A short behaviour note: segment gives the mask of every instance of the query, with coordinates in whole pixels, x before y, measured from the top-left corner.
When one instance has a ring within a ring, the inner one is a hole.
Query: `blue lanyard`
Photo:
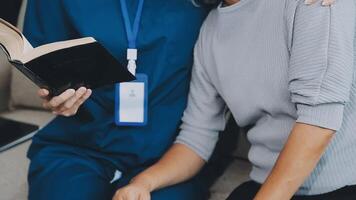
[[[139,0],[138,6],[134,22],[133,26],[131,26],[131,23],[127,7],[126,0],[120,0],[121,5],[122,15],[124,20],[126,31],[128,42],[128,48],[132,49],[136,49],[136,43],[140,25],[141,17],[143,9],[144,0]]]

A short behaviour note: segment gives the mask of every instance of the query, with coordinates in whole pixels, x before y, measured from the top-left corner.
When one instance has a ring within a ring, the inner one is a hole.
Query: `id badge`
[[[115,123],[119,126],[144,126],[147,124],[148,102],[148,79],[147,75],[143,74],[136,74],[136,80],[129,82],[122,83],[116,84],[115,93]]]

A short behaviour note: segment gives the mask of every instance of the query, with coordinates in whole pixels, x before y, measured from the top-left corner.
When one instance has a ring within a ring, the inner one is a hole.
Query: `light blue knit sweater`
[[[250,175],[253,180],[263,183],[270,172],[295,122],[299,122],[336,130],[335,136],[315,170],[297,193],[307,195],[326,193],[348,185],[356,185],[356,89],[354,57],[355,17],[355,0],[339,0],[331,7],[323,7],[319,4],[307,6],[300,0],[243,0],[239,3],[228,7],[221,7],[211,12],[202,29],[195,51],[195,58],[188,106],[184,114],[182,128],[176,142],[187,145],[203,158],[208,160],[218,139],[218,132],[224,129],[226,107],[230,110],[240,126],[253,125],[248,134],[248,138],[252,145],[248,156],[254,166]]]

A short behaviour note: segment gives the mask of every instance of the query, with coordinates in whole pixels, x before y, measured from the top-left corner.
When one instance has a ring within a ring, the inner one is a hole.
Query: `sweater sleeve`
[[[303,1],[298,2],[295,9],[291,42],[291,54],[289,70],[289,89],[291,93],[292,102],[296,104],[298,117],[297,122],[304,123],[334,130],[338,130],[342,126],[344,105],[349,101],[351,86],[353,81],[354,67],[354,61],[353,48],[355,29],[355,5],[354,0],[342,0],[330,7],[324,7],[319,4],[311,6],[304,5]]]
[[[225,104],[210,80],[209,77],[204,68],[203,59],[201,58],[202,50],[201,38],[200,38],[194,50],[194,64],[192,74],[192,78],[190,86],[190,91],[188,99],[188,104],[183,116],[180,134],[178,136],[175,143],[184,144],[197,153],[200,157],[206,161],[209,159],[213,151],[218,140],[219,132],[223,130],[226,124],[225,115]]]

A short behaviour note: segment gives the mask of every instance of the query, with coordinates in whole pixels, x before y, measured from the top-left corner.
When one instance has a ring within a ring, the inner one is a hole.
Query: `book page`
[[[87,37],[85,38],[77,39],[64,41],[52,43],[40,46],[29,51],[25,49],[25,54],[19,59],[24,63],[26,63],[36,58],[47,54],[61,49],[64,49],[76,46],[92,43],[97,41],[93,38],[91,37]]]
[[[23,50],[23,54],[24,54],[28,53],[34,49],[33,47],[27,39],[27,37],[26,39],[23,35],[24,46]]]
[[[24,42],[22,36],[22,34],[13,26],[7,22],[1,19],[0,20],[0,44],[5,48],[7,52],[5,53],[12,59],[18,59],[22,57],[24,46]]]

